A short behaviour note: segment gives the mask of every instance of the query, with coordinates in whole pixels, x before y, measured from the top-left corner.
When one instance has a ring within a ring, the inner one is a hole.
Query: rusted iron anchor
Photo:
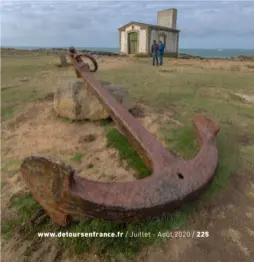
[[[200,148],[194,159],[187,161],[173,153],[168,152],[122,105],[117,102],[113,96],[103,89],[99,81],[94,78],[87,65],[81,59],[82,55],[76,53],[75,49],[69,50],[69,55],[74,66],[78,77],[82,77],[86,87],[95,94],[108,111],[120,130],[125,134],[129,141],[135,148],[146,164],[153,172],[151,176],[137,181],[114,183],[104,183],[83,178],[71,167],[59,161],[42,156],[32,156],[25,159],[21,166],[21,172],[34,197],[41,205],[55,223],[65,226],[72,220],[80,220],[88,217],[123,222],[128,222],[151,218],[172,210],[198,195],[212,179],[218,163],[218,151],[216,145],[216,137],[220,127],[207,117],[200,115],[196,116],[193,121],[196,130]]]

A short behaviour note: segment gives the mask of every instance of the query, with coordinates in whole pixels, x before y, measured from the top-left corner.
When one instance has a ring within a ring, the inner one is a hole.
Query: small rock
[[[235,93],[235,95],[243,99],[247,102],[250,103],[254,103],[254,96],[248,95],[243,94]]]

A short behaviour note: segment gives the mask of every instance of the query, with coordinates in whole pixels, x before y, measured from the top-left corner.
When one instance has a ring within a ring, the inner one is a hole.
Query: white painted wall
[[[128,54],[128,33],[132,31],[132,30],[136,30],[138,34],[138,53],[146,53],[147,45],[147,32],[145,29],[141,29],[140,26],[134,24],[127,27],[126,27],[125,31],[123,31],[119,34],[121,34],[120,43],[120,52],[126,54]]]
[[[139,47],[138,52],[141,53],[146,53],[147,51],[147,31],[146,29],[142,29],[140,30],[139,39]]]
[[[164,31],[153,29],[151,30],[150,47],[150,51],[154,40],[159,41],[159,36],[162,32],[166,37],[166,41],[165,52],[177,52],[177,33]]]
[[[125,31],[121,31],[123,32],[120,32],[120,51],[121,53],[125,53],[126,55],[127,51],[127,36]]]
[[[158,43],[159,38],[158,31],[156,30],[151,30],[150,39],[150,44],[149,53],[151,50],[151,48],[153,44],[153,42],[155,39]]]

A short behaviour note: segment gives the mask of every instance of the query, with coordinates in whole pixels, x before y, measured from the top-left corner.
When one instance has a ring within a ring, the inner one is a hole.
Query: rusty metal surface
[[[219,126],[210,119],[202,115],[198,115],[194,118],[193,123],[196,129],[200,148],[194,159],[186,161],[172,153],[168,152],[122,105],[118,103],[112,95],[103,89],[99,81],[94,78],[87,64],[82,61],[79,54],[72,50],[69,54],[78,76],[83,78],[87,88],[94,93],[110,114],[114,121],[143,159],[146,164],[153,172],[151,176],[141,180],[118,183],[106,183],[93,181],[80,177],[75,170],[61,162],[41,156],[32,156],[25,159],[21,166],[21,172],[34,197],[42,206],[50,216],[53,221],[63,226],[67,225],[72,219],[79,219],[90,217],[123,222],[127,222],[150,218],[172,210],[189,200],[197,196],[207,185],[212,179],[218,163],[218,151],[216,145],[216,136],[219,131]]]
[[[87,65],[88,67],[90,72],[96,72],[98,69],[98,64],[95,58],[91,55],[87,53],[77,53],[75,49],[76,48],[71,47],[70,49],[69,47],[69,51],[68,53],[69,57],[72,57],[75,55],[75,59],[80,63],[84,62],[83,61],[82,58],[84,57],[89,59],[93,64],[94,68],[92,70],[88,64]],[[81,76],[79,72],[75,69],[76,74],[78,78],[81,78]],[[73,62],[73,59],[71,58],[72,60]]]

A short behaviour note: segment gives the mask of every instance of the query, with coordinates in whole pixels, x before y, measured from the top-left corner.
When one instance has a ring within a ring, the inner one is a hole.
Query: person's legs
[[[155,58],[156,56],[156,64],[158,67],[158,55],[156,54]]]
[[[155,53],[152,54],[153,66],[155,65]]]
[[[162,62],[163,58],[161,54],[159,56],[159,64],[162,65]]]

